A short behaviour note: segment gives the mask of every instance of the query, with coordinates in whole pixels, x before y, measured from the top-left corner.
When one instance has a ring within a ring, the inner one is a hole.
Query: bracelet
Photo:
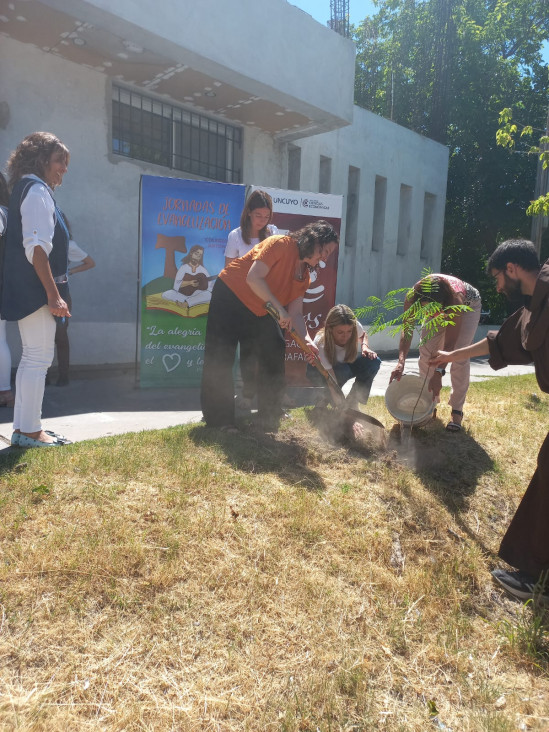
[[[436,367],[435,370],[437,372],[442,376],[444,376],[446,372],[445,368],[441,367]]]

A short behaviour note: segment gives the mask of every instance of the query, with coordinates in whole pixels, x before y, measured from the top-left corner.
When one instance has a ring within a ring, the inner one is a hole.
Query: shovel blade
[[[344,410],[345,416],[354,421],[361,421],[375,426],[384,430],[385,428],[381,422],[375,418],[365,413],[358,410],[348,408]]]

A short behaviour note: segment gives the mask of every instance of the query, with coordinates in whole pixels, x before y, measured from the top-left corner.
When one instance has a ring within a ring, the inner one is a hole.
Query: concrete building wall
[[[1,138],[1,157],[3,162],[24,136],[38,129],[53,131],[71,150],[71,161],[63,185],[56,193],[56,200],[69,219],[76,242],[96,260],[96,268],[72,278],[71,288],[74,304],[74,320],[69,327],[74,363],[93,363],[130,362],[134,359],[138,260],[138,216],[139,172],[133,164],[121,159],[114,166],[109,157],[109,120],[106,112],[109,83],[104,75],[64,61],[58,57],[8,39],[2,39],[0,50],[0,66],[5,69],[10,59],[10,73],[3,75],[2,98],[9,103],[10,121]]]
[[[302,149],[301,190],[318,191],[320,157],[326,157],[332,160],[331,193],[347,196],[349,165],[359,170],[358,217],[356,242],[347,247],[345,223],[342,231],[339,264],[337,298],[353,307],[365,306],[368,295],[382,296],[391,289],[413,284],[426,266],[436,271],[440,266],[446,192],[448,148],[363,109],[355,107],[353,126],[294,142]],[[372,248],[376,177],[386,180],[386,194],[383,214],[384,230],[383,243],[378,251]],[[397,253],[401,185],[407,186],[411,197],[407,249],[405,254]],[[424,231],[424,205],[426,192],[431,196],[428,214],[431,220],[428,232]],[[422,250],[422,236],[424,232],[429,240]]]
[[[72,363],[93,365],[131,363],[135,358],[138,279],[139,183],[141,174],[193,178],[189,174],[111,154],[111,80],[105,73],[90,69],[4,36],[0,45],[0,67],[11,71],[0,78],[0,102],[6,103],[9,111],[0,135],[0,165],[25,135],[41,128],[56,133],[71,150],[71,163],[63,185],[55,196],[73,225],[75,241],[95,258],[97,268],[74,276],[71,281],[74,317],[69,327]],[[364,304],[367,296],[415,281],[423,266],[439,267],[448,154],[445,148],[355,106],[352,125],[292,142],[301,148],[301,190],[319,192],[320,155],[331,159],[331,193],[346,195],[350,164],[361,172],[355,246],[345,247],[345,222],[343,224],[337,299],[355,306]],[[288,143],[251,126],[244,128],[243,183],[286,188],[288,179]],[[372,233],[376,175],[387,180],[384,240],[380,251],[372,251]],[[408,253],[397,254],[400,185],[411,187]],[[427,258],[420,257],[424,191],[436,196],[432,228],[432,250]],[[20,355],[16,328],[10,323],[9,332],[15,363]],[[298,10],[308,22],[331,34]]]
[[[168,56],[175,62],[185,64],[224,81],[306,114],[314,110],[313,116],[319,126],[327,130],[351,122],[353,113],[353,84],[341,84],[341,78],[352,79],[354,74],[355,47],[353,42],[336,34],[285,0],[269,0],[268,4],[255,0],[240,0],[222,9],[219,0],[201,0],[195,3],[188,0],[116,0],[71,0],[71,12],[87,22],[106,28],[122,37],[131,36],[135,43],[154,52]],[[46,4],[61,11],[67,10],[67,0],[41,0]],[[246,45],[242,48],[241,37],[245,28]]]

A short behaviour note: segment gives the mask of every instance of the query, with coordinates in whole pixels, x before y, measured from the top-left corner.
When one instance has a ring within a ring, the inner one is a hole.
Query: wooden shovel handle
[[[318,356],[310,347],[306,340],[291,326],[288,330],[292,337],[304,352],[311,354],[314,358],[313,366],[319,371],[326,381],[337,403],[341,404],[345,402],[345,397],[339,385],[336,380],[322,364]],[[277,321],[280,321],[280,314],[270,301],[264,303],[265,310]]]

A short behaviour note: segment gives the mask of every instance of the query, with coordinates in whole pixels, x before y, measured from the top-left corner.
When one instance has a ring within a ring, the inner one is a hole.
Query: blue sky
[[[313,18],[325,26],[330,17],[330,0],[287,0],[292,4],[300,8],[311,15]],[[374,3],[370,0],[349,0],[350,22],[353,24],[358,25],[366,16],[374,14],[376,10]],[[544,61],[549,64],[549,42],[544,43]]]
[[[325,26],[330,17],[330,0],[287,0],[292,4],[300,8],[311,15],[313,18]],[[349,0],[350,18],[350,22],[356,25],[362,21],[368,15],[372,15],[376,10],[374,4],[369,0]]]

